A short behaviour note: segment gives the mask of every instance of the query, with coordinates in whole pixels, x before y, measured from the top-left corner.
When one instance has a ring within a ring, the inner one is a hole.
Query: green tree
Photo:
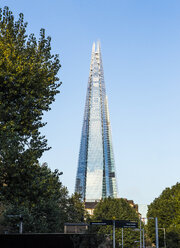
[[[69,198],[69,202],[68,211],[69,215],[68,218],[69,222],[79,223],[80,222],[84,222],[84,220],[86,217],[86,213],[85,209],[84,204],[81,199],[81,195],[76,192]]]
[[[18,223],[18,218],[9,218],[8,215],[23,215],[24,228],[24,232],[62,232],[64,227],[64,222],[68,222],[68,214],[69,198],[67,189],[61,184],[59,176],[60,174],[56,169],[53,173],[44,163],[41,167],[38,163],[33,166],[29,166],[26,171],[22,174],[19,183],[17,180],[17,185],[15,185],[11,192],[16,192],[16,194],[9,195],[9,200],[4,202],[4,218],[2,224],[12,231],[14,232],[18,232],[17,221]],[[9,194],[9,188],[6,193]]]
[[[12,13],[6,6],[4,9],[0,9],[0,188],[2,189],[0,195],[0,200],[8,200],[12,193],[18,196],[18,193],[13,188],[19,179],[19,186],[23,175],[26,173],[28,166],[35,166],[44,151],[49,149],[47,146],[47,141],[44,136],[41,136],[39,129],[45,125],[42,121],[43,112],[50,110],[50,105],[55,99],[55,95],[59,92],[58,89],[59,86],[57,74],[60,67],[58,56],[51,54],[51,41],[50,36],[46,38],[44,28],[40,32],[40,37],[38,42],[33,34],[27,36],[26,31],[27,23],[24,22],[23,14],[19,14],[19,18],[16,22]]]
[[[24,229],[25,232],[58,232],[63,231],[64,222],[79,221],[83,218],[84,214],[83,206],[77,194],[69,198],[67,189],[63,186],[59,179],[59,173],[56,169],[53,173],[46,165],[40,166],[37,161],[42,155],[44,151],[49,149],[45,137],[40,134],[40,128],[47,124],[42,122],[42,118],[44,111],[50,110],[50,105],[54,101],[60,85],[59,80],[57,76],[60,66],[58,55],[51,55],[51,41],[50,37],[46,37],[44,28],[40,30],[40,37],[38,41],[33,34],[27,36],[26,32],[27,24],[24,20],[23,14],[19,14],[19,18],[16,22],[12,13],[7,6],[3,9],[0,9],[0,190],[0,200],[4,218],[2,220],[4,225],[17,232],[17,225],[18,219],[14,218],[9,219],[8,215],[23,215]]]
[[[158,198],[157,198],[149,205],[148,210],[148,217],[158,217],[158,227],[161,228],[165,228],[166,234],[166,238],[167,246],[168,248],[172,248],[179,247],[180,245],[180,183],[178,183],[170,188],[166,188],[161,194]],[[155,237],[154,220],[149,220],[147,227],[149,237],[150,237],[153,243],[155,243]],[[159,228],[159,240],[160,246],[164,246],[164,235],[163,231]]]
[[[97,205],[94,211],[93,220],[100,221],[103,219],[113,220],[111,219],[119,220],[129,220],[138,221],[138,213],[130,206],[128,202],[123,199],[117,199],[107,198],[105,199],[100,201]],[[128,228],[124,229],[124,247],[135,247],[139,246],[134,242],[138,240],[139,240],[139,233],[138,233],[132,230],[134,229]],[[104,234],[108,235],[112,240],[112,226],[105,226],[107,227],[102,226],[102,227],[95,228],[98,232],[100,234]],[[121,228],[116,228],[116,239],[117,247],[121,247],[122,240],[121,239],[121,232],[122,232]]]
[[[8,187],[7,192],[9,199],[8,201],[4,201],[4,207],[3,218],[1,222],[4,227],[12,232],[18,232],[19,227],[17,225],[19,222],[19,217],[11,218],[7,217],[10,215],[23,215],[23,228],[24,232],[37,232],[41,233],[52,232],[63,232],[65,222],[75,223],[78,222],[83,222],[88,216],[84,208],[84,204],[81,200],[81,196],[76,193],[69,198],[67,188],[63,186],[60,180],[60,174],[58,170],[56,170],[53,172],[49,169],[46,163],[41,166],[38,164],[31,165],[26,168],[21,175],[21,180],[17,180],[15,185],[12,185],[11,191],[13,194],[14,190],[17,193],[11,195],[9,191],[10,187]],[[7,189],[5,185],[4,190]]]

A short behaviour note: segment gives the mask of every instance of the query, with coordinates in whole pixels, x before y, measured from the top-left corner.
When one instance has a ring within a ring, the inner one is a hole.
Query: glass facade
[[[105,89],[104,76],[102,64],[100,48],[100,44],[98,43],[95,49],[95,42],[93,45],[92,52],[89,78],[87,92],[84,116],[83,126],[82,130],[80,148],[78,165],[75,190],[76,192],[81,193],[83,199],[87,202],[93,201],[97,201],[108,196],[116,198],[117,196],[117,189],[115,173],[114,158],[112,144],[111,131],[110,124],[107,98]]]

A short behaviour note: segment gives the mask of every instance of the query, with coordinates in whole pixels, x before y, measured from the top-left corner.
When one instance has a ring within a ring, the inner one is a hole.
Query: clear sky
[[[92,42],[100,40],[101,46],[105,80],[108,98],[117,176],[119,196],[134,200],[135,203],[148,204],[156,197],[158,197],[164,188],[174,185],[180,178],[180,0],[170,0],[56,0],[0,0],[0,7],[9,6],[16,18],[20,12],[24,13],[25,19],[28,23],[28,33],[33,33],[38,37],[40,28],[46,28],[46,34],[52,37],[52,52],[59,54],[62,67],[59,72],[59,76],[63,84],[60,88],[61,92],[52,106],[52,110],[44,115],[44,121],[47,121],[47,125],[42,131],[46,136],[49,145],[53,148],[42,156],[41,162],[46,161],[51,169],[57,168],[64,173],[61,177],[63,183],[72,194],[74,190],[83,117],[90,62]]]

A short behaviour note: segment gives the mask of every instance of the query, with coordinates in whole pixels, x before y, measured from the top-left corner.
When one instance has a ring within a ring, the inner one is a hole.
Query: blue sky
[[[43,155],[41,162],[46,161],[51,169],[57,168],[64,173],[61,177],[64,185],[68,188],[69,192],[73,194],[76,173],[82,124],[89,70],[92,43],[100,39],[101,45],[105,79],[108,98],[117,176],[119,192],[119,196],[133,199],[135,203],[148,204],[156,197],[158,197],[164,188],[176,184],[180,177],[180,61],[180,1],[170,0],[146,0],[85,0],[35,0],[28,1],[20,0],[0,0],[0,7],[9,6],[17,19],[19,12],[24,13],[28,26],[27,33],[33,33],[38,37],[40,28],[45,28],[46,32],[52,39],[52,52],[59,54],[62,67],[59,72],[59,77],[63,84],[60,89],[61,93],[56,96],[56,100],[52,106],[52,110],[44,115],[44,121],[47,121],[47,125],[42,131],[46,136],[52,149]]]

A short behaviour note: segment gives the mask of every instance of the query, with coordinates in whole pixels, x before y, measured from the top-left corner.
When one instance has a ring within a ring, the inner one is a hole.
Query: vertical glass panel
[[[91,97],[90,105],[89,126],[89,130],[88,151],[87,167],[86,182],[86,201],[88,201],[97,200],[102,198],[102,194],[103,172],[103,147],[102,126],[101,109],[100,88],[100,84],[96,80],[92,82]]]

